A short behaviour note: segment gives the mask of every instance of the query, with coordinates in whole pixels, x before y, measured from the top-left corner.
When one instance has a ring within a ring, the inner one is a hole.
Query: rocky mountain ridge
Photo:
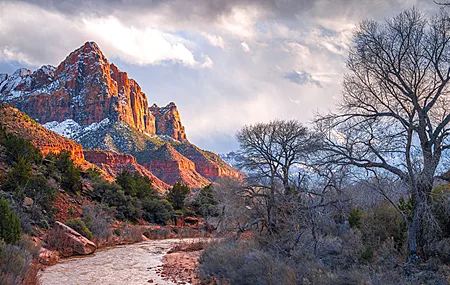
[[[68,151],[71,155],[72,160],[77,164],[80,165],[84,164],[85,162],[82,146],[71,140],[61,136],[45,128],[31,119],[30,117],[7,104],[0,104],[0,126],[6,129],[6,131],[13,133],[27,140],[30,140],[33,145],[40,150],[44,157],[51,153],[59,154],[63,151]]]
[[[203,187],[220,177],[228,176],[241,177],[241,173],[230,166],[213,153],[202,150],[189,142],[177,106],[172,102],[162,108],[154,104],[149,107],[147,97],[137,82],[129,78],[126,72],[121,71],[105,57],[95,42],[88,42],[68,55],[57,67],[46,65],[33,72],[26,69],[19,69],[11,75],[0,74],[0,101],[8,103],[24,112],[47,128],[75,141],[87,149],[98,149],[111,152],[108,155],[117,156],[121,153],[136,157],[136,161],[107,166],[109,164],[97,160],[101,155],[91,156],[92,162],[113,175],[120,169],[128,168],[142,173],[142,167],[161,181],[154,180],[161,188],[179,181],[193,187]],[[160,154],[171,154],[167,157]]]

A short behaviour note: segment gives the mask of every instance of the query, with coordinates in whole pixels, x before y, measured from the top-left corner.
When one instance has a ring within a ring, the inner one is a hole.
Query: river
[[[97,252],[91,256],[64,259],[57,264],[46,268],[42,272],[41,279],[43,285],[70,285],[81,284],[85,285],[92,284],[98,285],[119,284],[135,285],[150,284],[148,281],[153,279],[153,284],[175,284],[171,282],[163,280],[157,273],[158,266],[162,265],[162,259],[169,249],[181,241],[189,241],[189,239],[168,239],[166,240],[157,240],[147,241],[135,244],[119,246]]]

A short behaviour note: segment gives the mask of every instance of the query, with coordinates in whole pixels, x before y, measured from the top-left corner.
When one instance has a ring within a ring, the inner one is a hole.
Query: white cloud
[[[241,42],[241,46],[244,52],[249,52],[250,50],[250,49],[247,43],[243,42]]]
[[[257,37],[258,31],[255,26],[259,19],[263,16],[264,12],[256,7],[250,6],[236,6],[232,8],[231,13],[222,15],[218,20],[216,24],[217,27],[227,33],[231,34],[231,35],[241,39],[254,39]]]
[[[203,57],[204,61],[201,65],[201,67],[208,68],[212,68],[212,67],[214,63],[209,56],[205,55],[201,56]]]
[[[202,35],[211,45],[222,48],[222,50],[225,46],[225,43],[222,37],[206,33],[203,32]]]
[[[37,65],[36,63],[25,54],[19,51],[16,51],[8,47],[2,47],[4,48],[0,48],[0,61],[17,61],[22,64],[33,66]]]
[[[178,63],[191,68],[208,67],[212,66],[212,61],[205,64],[197,60],[194,54],[195,44],[185,38],[174,33],[168,33],[149,24],[142,26],[128,25],[113,16],[105,18],[93,18],[88,14],[77,17],[69,17],[25,3],[0,3],[0,57],[0,61],[17,61],[32,68],[45,64],[58,64],[67,54],[87,41],[96,41],[108,58],[119,57],[126,62],[138,65],[158,65],[169,62]]]
[[[112,16],[106,19],[94,20],[84,20],[84,23],[89,31],[97,39],[101,39],[105,42],[114,47],[116,54],[125,61],[135,64],[142,65],[155,65],[165,61],[179,62],[187,66],[194,66],[198,64],[195,59],[192,51],[187,48],[183,43],[180,43],[181,39],[178,39],[155,28],[151,28],[137,29],[133,27],[127,27]]]

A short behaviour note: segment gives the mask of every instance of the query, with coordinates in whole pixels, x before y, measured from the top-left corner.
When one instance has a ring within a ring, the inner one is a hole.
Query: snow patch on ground
[[[100,122],[93,123],[87,126],[82,126],[73,120],[72,119],[68,119],[62,122],[53,121],[47,123],[42,126],[61,135],[67,138],[71,139],[75,139],[80,136],[88,132],[96,131],[100,128],[107,126],[111,121],[107,118],[106,118]]]
[[[44,127],[61,135],[68,138],[72,139],[81,132],[82,132],[83,129],[78,123],[71,119],[67,119],[66,121],[60,122],[55,121],[49,122],[43,125]]]

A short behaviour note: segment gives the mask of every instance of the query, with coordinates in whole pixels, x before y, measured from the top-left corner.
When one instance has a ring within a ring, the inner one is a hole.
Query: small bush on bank
[[[94,239],[99,240],[108,240],[112,236],[111,225],[113,222],[114,211],[105,205],[99,204],[100,205],[95,205],[83,207],[83,215],[82,213],[83,220],[86,226],[92,233]]]
[[[142,236],[145,230],[145,228],[144,227],[129,225],[131,224],[124,224],[121,231],[120,235],[123,240],[130,243],[139,242],[143,240]]]
[[[91,231],[89,230],[84,221],[78,218],[76,219],[71,219],[67,221],[66,222],[65,224],[79,233],[88,239],[91,240],[93,239],[93,235]]]

